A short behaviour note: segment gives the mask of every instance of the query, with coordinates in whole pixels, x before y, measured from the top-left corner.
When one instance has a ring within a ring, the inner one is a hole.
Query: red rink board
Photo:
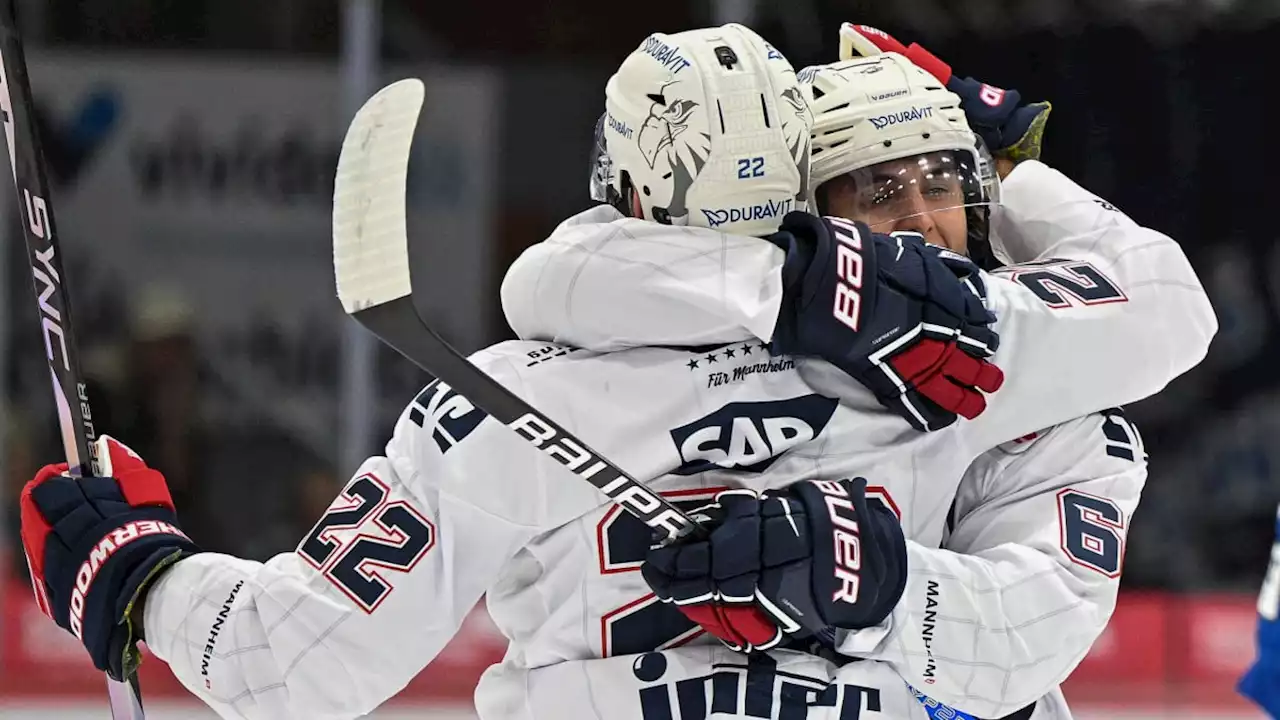
[[[1250,596],[1224,595],[1177,596],[1152,593],[1123,594],[1108,628],[1065,687],[1071,702],[1125,706],[1204,707],[1244,707],[1232,688],[1254,655],[1254,599]],[[78,643],[37,611],[27,585],[12,581],[4,587],[0,615],[0,698],[96,698],[104,695],[104,678],[90,667]],[[450,645],[396,699],[425,704],[467,702],[482,671],[501,658],[506,645],[481,606],[472,613]],[[158,699],[190,697],[162,663],[149,655],[141,670],[145,697]]]

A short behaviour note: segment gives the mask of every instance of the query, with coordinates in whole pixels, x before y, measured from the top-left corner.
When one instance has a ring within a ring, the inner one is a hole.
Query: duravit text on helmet
[[[685,68],[690,66],[691,62],[684,58],[677,48],[668,45],[654,36],[649,36],[644,42],[642,46],[643,51],[657,60],[669,69],[673,75],[677,74]]]
[[[876,129],[883,129],[887,126],[926,119],[932,117],[934,108],[930,106],[915,106],[910,109],[878,116],[870,117],[869,120]]]

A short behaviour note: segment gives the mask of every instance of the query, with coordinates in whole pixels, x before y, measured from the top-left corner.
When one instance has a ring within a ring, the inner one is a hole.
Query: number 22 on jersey
[[[995,274],[1004,275],[1022,284],[1029,289],[1050,308],[1061,309],[1076,306],[1088,306],[1129,301],[1127,297],[1117,284],[1088,262],[1065,260],[1047,260],[1022,264],[996,270]]]
[[[435,543],[435,526],[405,500],[390,501],[390,487],[373,473],[367,473],[352,480],[298,547],[297,553],[367,613],[373,613],[394,588],[388,573],[408,573],[426,554]]]

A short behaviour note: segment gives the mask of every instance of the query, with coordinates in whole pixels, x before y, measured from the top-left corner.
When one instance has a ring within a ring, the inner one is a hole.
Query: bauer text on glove
[[[711,531],[705,539],[686,539],[651,550],[641,571],[659,599],[676,604],[684,614],[727,645],[740,650],[769,649],[788,636],[800,638],[829,633],[833,629],[856,630],[880,624],[898,602],[906,582],[906,544],[897,517],[879,502],[865,498],[866,480],[804,481],[781,491],[730,490],[719,494],[714,503],[700,511]]]
[[[770,347],[771,353],[824,358],[871,390],[880,402],[919,430],[934,431],[952,424],[958,415],[971,420],[986,409],[985,393],[997,392],[1003,381],[1002,371],[988,361],[1000,341],[992,326],[995,320],[978,295],[985,289],[977,267],[968,258],[924,242],[917,233],[874,234],[865,224],[797,212],[786,215],[780,231],[766,238],[787,252],[783,271],[783,299]]]

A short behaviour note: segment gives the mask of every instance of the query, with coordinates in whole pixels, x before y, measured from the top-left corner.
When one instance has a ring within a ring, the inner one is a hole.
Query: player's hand
[[[977,267],[964,256],[927,244],[915,233],[873,234],[864,224],[794,212],[787,215],[779,232],[766,238],[787,252],[783,273],[784,297],[769,350],[773,353],[826,359],[871,390],[883,405],[897,413],[918,430],[931,431],[951,425],[958,415],[971,420],[986,409],[985,394],[999,390],[1004,374],[988,360],[1000,341],[991,326],[996,319],[983,305],[978,293],[986,290]]]
[[[103,477],[70,478],[66,463],[43,467],[21,494],[21,535],[38,605],[44,613],[83,642],[96,668],[122,681],[137,669],[136,635],[127,617],[136,599],[163,568],[200,550],[177,525],[176,513],[164,477],[120,442],[103,435],[95,442]]]
[[[871,56],[885,52],[895,52],[903,55],[914,64],[931,73],[951,91],[961,98],[961,106],[972,129],[981,136],[990,151],[998,157],[1005,157],[1015,162],[1027,159],[1039,159],[1045,125],[1052,109],[1049,102],[1023,104],[1019,91],[999,88],[973,79],[955,77],[950,66],[916,43],[908,47],[887,33],[869,26],[844,23],[840,30],[840,60],[848,60],[860,56]]]
[[[736,651],[766,650],[790,636],[800,638],[829,633],[834,629],[856,630],[879,625],[899,602],[907,577],[905,540],[898,519],[882,504],[865,500],[865,479],[802,482],[781,491],[730,490],[719,494],[714,503],[698,511],[711,533],[704,539],[686,539],[651,549],[641,571],[659,599],[675,604],[688,617]]]

